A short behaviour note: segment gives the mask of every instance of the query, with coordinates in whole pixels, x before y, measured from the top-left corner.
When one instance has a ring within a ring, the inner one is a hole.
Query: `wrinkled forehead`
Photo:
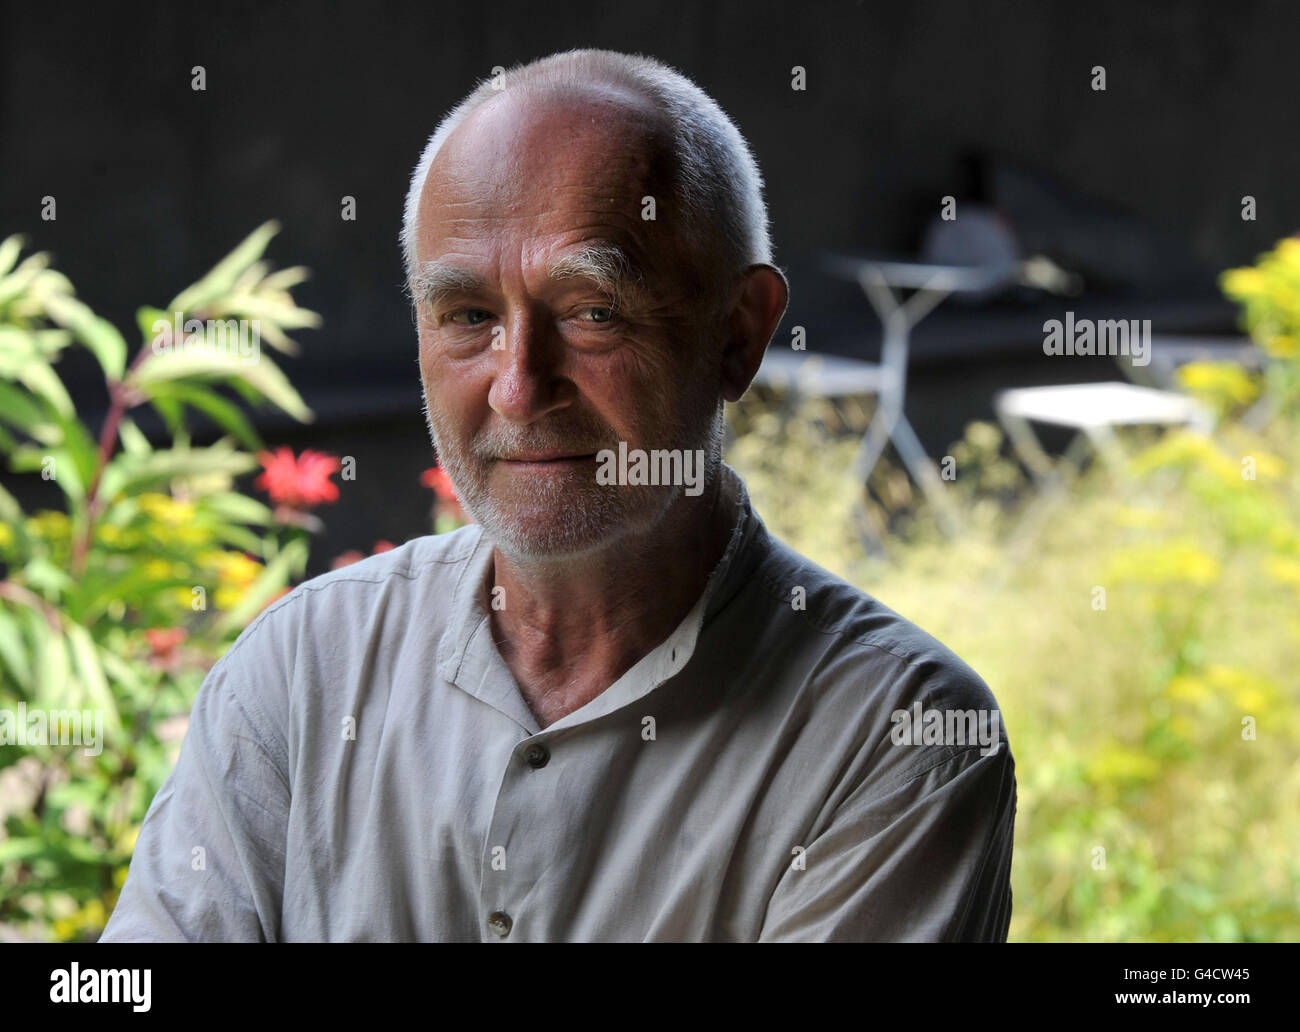
[[[470,240],[507,229],[562,234],[612,236],[651,248],[668,226],[659,211],[669,208],[675,168],[671,131],[665,117],[648,99],[616,86],[587,86],[542,94],[512,96],[509,87],[477,109],[445,140],[429,170],[420,201],[418,249],[422,258],[433,256],[448,242]],[[655,219],[646,219],[646,198],[654,198]]]

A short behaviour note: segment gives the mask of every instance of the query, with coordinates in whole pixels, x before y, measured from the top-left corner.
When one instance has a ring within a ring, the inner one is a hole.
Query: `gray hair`
[[[412,175],[404,211],[401,242],[408,286],[414,284],[417,273],[417,218],[420,199],[430,167],[446,138],[476,109],[505,89],[529,94],[593,84],[620,86],[646,98],[667,116],[676,156],[676,198],[683,210],[674,223],[698,249],[724,263],[718,274],[731,280],[751,264],[773,261],[762,178],[752,153],[736,126],[711,97],[679,72],[648,57],[596,49],[574,49],[513,67],[500,78],[482,81],[443,118],[429,140]]]

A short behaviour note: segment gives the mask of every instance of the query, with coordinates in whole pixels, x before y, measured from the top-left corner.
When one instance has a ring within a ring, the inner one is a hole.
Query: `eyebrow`
[[[410,285],[410,293],[416,304],[434,307],[454,296],[474,293],[483,290],[486,284],[483,277],[455,264],[444,258],[423,262],[413,276]]]
[[[603,242],[589,244],[559,259],[548,267],[547,274],[550,280],[588,279],[610,297],[616,308],[641,296],[644,288],[644,277],[638,265],[626,249],[616,244]],[[487,284],[484,277],[445,258],[439,258],[422,263],[412,278],[409,291],[416,303],[434,307],[454,297],[485,291]]]
[[[644,289],[645,280],[638,265],[626,249],[616,244],[601,242],[589,244],[561,258],[549,268],[548,275],[553,280],[580,278],[589,280],[610,297],[617,308],[640,297]]]

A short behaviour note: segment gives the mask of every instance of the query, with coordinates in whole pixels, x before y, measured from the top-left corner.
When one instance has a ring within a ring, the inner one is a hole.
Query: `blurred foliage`
[[[1271,251],[1260,256],[1255,265],[1226,271],[1219,279],[1225,295],[1241,304],[1242,324],[1257,345],[1273,360],[1266,368],[1264,388],[1272,394],[1279,407],[1293,409],[1300,398],[1300,326],[1300,235],[1282,239]]]
[[[1258,376],[1233,365],[1198,363],[1182,368],[1181,382],[1221,416],[1214,435],[1130,433],[1126,475],[1099,466],[1072,480],[1044,519],[1025,519],[1032,492],[995,425],[973,422],[948,451],[957,475],[947,486],[964,519],[957,539],[943,538],[912,482],[885,456],[865,489],[848,475],[870,412],[860,405],[753,392],[729,410],[729,455],[773,533],[937,635],[985,677],[1002,705],[1019,775],[1013,940],[1286,940],[1300,937],[1300,686],[1300,485],[1293,465],[1300,424],[1300,241],[1286,240],[1253,267],[1225,273],[1223,290],[1243,304],[1243,323],[1269,358]],[[30,939],[95,939],[120,890],[142,817],[176,758],[188,711],[206,671],[249,620],[303,574],[314,517],[293,508],[292,497],[321,497],[329,456],[282,456],[265,474],[280,486],[274,510],[235,489],[234,478],[256,468],[262,445],[237,401],[272,403],[301,420],[311,414],[271,360],[153,348],[159,319],[258,319],[262,339],[284,354],[296,350],[286,331],[318,324],[289,294],[305,270],[272,271],[260,258],[276,227],[267,223],[168,307],[137,313],[145,343],[129,365],[126,339],[80,301],[42,253],[20,260],[21,239],[0,243],[0,447],[12,471],[53,480],[64,502],[28,513],[0,487],[0,711],[88,709],[102,714],[104,739],[97,756],[76,745],[0,744],[0,932]],[[104,370],[110,413],[97,439],[80,419],[54,366],[71,346],[87,348]],[[426,471],[441,531],[465,522],[445,474]],[[159,413],[170,440],[156,448],[131,418],[145,404]],[[189,419],[199,412],[227,434],[204,448],[192,444]],[[863,549],[870,538],[887,540],[885,555]]]
[[[0,747],[0,931],[26,939],[95,939],[122,886],[140,822],[175,759],[190,705],[208,668],[250,620],[305,570],[309,534],[304,519],[289,520],[235,489],[234,478],[255,469],[260,441],[236,399],[272,403],[302,421],[311,414],[259,342],[291,355],[297,348],[284,331],[318,325],[318,316],[295,305],[289,290],[307,277],[301,267],[272,272],[261,256],[278,227],[267,222],[165,309],[141,308],[136,319],[145,342],[130,361],[127,339],[75,296],[72,286],[40,252],[20,261],[23,239],[11,236],[0,245],[0,447],[11,472],[42,477],[60,488],[63,506],[25,513],[13,495],[0,486],[0,709],[10,721]],[[98,439],[82,421],[55,367],[60,355],[71,346],[89,349],[103,370],[109,405]],[[58,742],[52,722],[45,735],[17,720],[21,712],[84,711],[102,720],[102,740],[91,726],[69,728],[82,742]],[[225,435],[202,448],[191,441],[190,422],[196,412],[213,421]],[[154,446],[132,417],[150,405],[165,427],[165,445]]]
[[[1224,290],[1245,303],[1244,319],[1269,358],[1261,374],[1204,362],[1183,370],[1182,383],[1222,416],[1214,435],[1125,433],[1130,459],[1122,477],[1095,463],[1036,519],[1026,519],[1030,498],[995,426],[974,423],[951,449],[958,472],[950,487],[966,518],[956,540],[945,539],[924,518],[882,558],[866,559],[843,515],[851,497],[868,504],[844,474],[856,441],[809,429],[826,426],[819,402],[806,402],[806,413],[777,415],[764,401],[741,400],[732,419],[767,430],[761,444],[739,440],[727,458],[747,480],[756,506],[780,538],[930,631],[970,663],[987,681],[1001,704],[1017,765],[1019,797],[1013,870],[1012,939],[1086,941],[1292,941],[1300,937],[1300,515],[1300,478],[1294,465],[1300,428],[1295,386],[1300,380],[1300,242],[1286,240],[1254,268],[1225,275]],[[1239,417],[1261,399],[1273,417],[1261,428]]]

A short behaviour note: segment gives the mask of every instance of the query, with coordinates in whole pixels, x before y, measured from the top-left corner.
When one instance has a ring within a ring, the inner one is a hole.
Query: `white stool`
[[[1052,478],[1055,468],[1029,424],[1036,422],[1066,427],[1078,431],[1062,459],[1079,468],[1087,445],[1093,447],[1103,459],[1115,466],[1120,454],[1113,430],[1116,426],[1189,426],[1207,433],[1213,425],[1213,415],[1192,397],[1122,382],[1104,382],[1011,389],[1000,393],[995,400],[995,409],[1016,451],[1042,488]]]

